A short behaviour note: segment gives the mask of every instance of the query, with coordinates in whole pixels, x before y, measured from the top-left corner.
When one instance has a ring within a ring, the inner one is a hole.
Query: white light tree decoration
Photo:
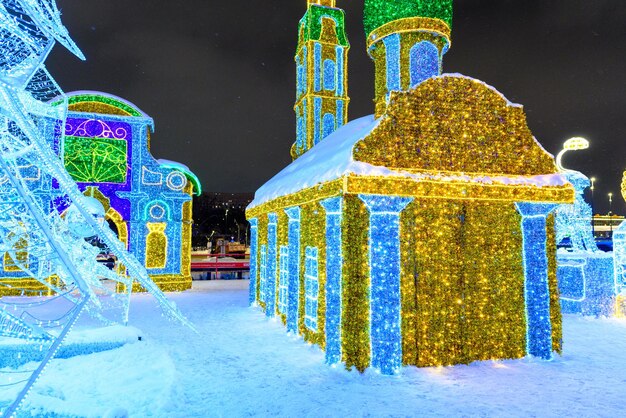
[[[117,320],[125,323],[128,318],[129,299],[133,281],[137,282],[156,298],[167,315],[191,327],[191,325],[150,279],[142,265],[128,252],[103,220],[104,212],[98,201],[83,196],[51,146],[56,131],[63,133],[67,101],[54,107],[48,102],[65,98],[43,64],[56,40],[80,58],[84,57],[63,26],[54,0],[1,0],[0,7],[0,253],[11,259],[14,266],[49,289],[52,296],[25,299],[5,296],[0,298],[0,353],[0,387],[15,386],[15,400],[10,404],[0,402],[0,415],[12,416],[48,362],[53,357],[83,309],[106,322],[110,322],[113,310]],[[95,260],[99,250],[83,238],[97,236],[116,256],[126,274],[110,270]],[[6,347],[18,350],[18,357],[29,357],[29,352],[39,352],[36,366],[12,371]],[[116,294],[113,286],[107,286],[103,278],[126,286],[127,292],[122,295]],[[61,305],[64,313],[59,317],[50,317],[50,312],[58,312]]]
[[[586,315],[611,315],[614,308],[615,295],[615,288],[613,284],[613,260],[612,256],[599,250],[595,242],[592,226],[593,215],[591,206],[584,201],[584,193],[591,183],[589,178],[577,171],[564,168],[562,164],[562,157],[566,152],[587,149],[590,144],[585,138],[575,137],[567,140],[563,145],[563,150],[557,155],[556,162],[558,169],[575,188],[575,200],[573,204],[562,204],[557,208],[555,220],[556,232],[556,243],[560,242],[565,238],[571,238],[571,249],[567,251],[560,251],[557,256],[558,266],[557,274],[559,282],[559,287],[562,311],[566,313],[578,313]]]
[[[561,161],[564,154],[568,151],[582,150],[589,148],[589,143],[586,139],[578,137],[568,139],[563,145],[563,148],[556,157],[556,163],[559,170],[574,187],[576,192],[574,204],[563,204],[558,207],[556,211],[556,242],[559,243],[564,239],[570,237],[572,248],[578,251],[587,251],[594,252],[598,251],[592,231],[591,223],[592,221],[592,207],[584,201],[584,190],[590,186],[590,179],[580,172],[564,168]]]

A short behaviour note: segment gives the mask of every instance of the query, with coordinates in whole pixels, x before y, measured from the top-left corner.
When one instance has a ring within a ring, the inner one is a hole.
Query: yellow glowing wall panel
[[[165,231],[167,224],[165,223],[147,223],[146,225],[149,231],[146,241],[145,267],[150,269],[159,268],[164,268],[167,260],[167,245],[168,243]]]
[[[192,208],[193,200],[189,200],[183,204],[182,211],[182,238],[181,242],[182,246],[181,253],[181,274],[189,283],[189,287],[191,287],[191,255],[192,249],[191,245],[193,218],[192,217]],[[185,187],[185,193],[191,196],[193,192],[193,184],[189,181]]]
[[[79,102],[81,103],[71,104],[68,106],[68,110],[72,111],[90,113],[103,114],[110,115],[131,116],[129,113],[115,106],[104,103],[98,102]]]
[[[42,284],[38,281],[30,278],[26,279],[22,278],[11,278],[8,277],[4,278],[0,278],[0,296],[51,296],[55,294],[51,287]],[[51,276],[45,280],[56,287],[61,286],[61,283],[57,276]]]
[[[262,258],[261,253],[261,248],[263,247],[267,248],[268,242],[268,226],[269,220],[266,212],[258,215],[258,223],[257,232],[258,236],[257,255],[257,268],[256,287],[257,303],[265,310],[265,303],[261,299],[262,290],[261,287],[261,262]]]
[[[507,101],[493,89],[475,80],[462,77],[448,76],[428,79],[409,92],[393,92],[386,113],[381,122],[368,137],[356,144],[354,154],[356,160],[391,168],[408,168],[428,171],[522,175],[538,175],[556,173],[556,167],[553,159],[534,139],[527,125],[522,107],[508,105]]]
[[[21,238],[15,242],[14,247],[14,252],[6,252],[4,255],[4,270],[8,272],[16,272],[22,270],[18,265],[28,268],[28,253],[25,249],[27,248],[28,244],[26,238]],[[11,235],[9,233],[9,238]]]
[[[416,199],[401,214],[402,230],[401,242],[402,268],[401,286],[402,303],[403,363],[412,365],[433,366],[463,363],[492,358],[517,358],[525,356],[525,331],[524,273],[522,265],[522,241],[519,215],[512,203],[459,201],[424,199]],[[498,222],[494,222],[493,213],[498,213]]]
[[[345,195],[344,200],[344,211],[342,221],[342,253],[344,262],[342,274],[342,307],[341,320],[342,354],[347,368],[355,367],[362,372],[370,365],[370,344],[369,329],[370,325],[369,294],[368,234],[369,228],[369,214],[363,202],[355,195]]]
[[[477,200],[543,202],[572,203],[574,196],[574,192],[571,186],[538,187],[534,186],[516,186],[494,183],[490,184],[459,181],[416,180],[406,177],[359,176],[351,175],[346,179],[345,186],[346,192],[351,193],[377,194],[381,193],[390,195],[469,200]]]
[[[299,316],[299,329],[305,340],[318,345],[323,349],[325,348],[325,313],[326,303],[325,299],[326,269],[326,256],[325,233],[326,224],[325,219],[325,211],[319,203],[315,202],[301,206],[301,230],[300,253],[300,273]],[[319,286],[318,301],[317,332],[313,332],[305,326],[305,247],[316,247],[318,250],[318,282]]]

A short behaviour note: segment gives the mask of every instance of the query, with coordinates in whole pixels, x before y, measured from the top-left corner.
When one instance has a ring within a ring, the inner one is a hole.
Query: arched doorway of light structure
[[[96,186],[88,186],[83,193],[86,196],[94,198],[101,203],[105,211],[104,219],[113,227],[111,229],[122,243],[125,249],[128,249],[128,243],[129,239],[128,234],[128,227],[127,222],[119,212],[110,205],[110,201]],[[125,268],[118,263],[116,258],[113,259],[114,264],[112,269],[121,275],[125,275]],[[125,290],[122,285],[118,283],[116,290],[119,292],[124,292]],[[107,258],[112,255],[107,254]]]

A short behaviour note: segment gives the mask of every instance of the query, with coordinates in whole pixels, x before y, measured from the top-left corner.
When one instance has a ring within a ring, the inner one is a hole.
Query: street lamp
[[[611,239],[612,237],[612,193],[610,192],[608,193],[609,203],[609,216],[610,234]]]
[[[563,148],[557,155],[556,159],[556,163],[558,170],[562,172],[567,171],[562,165],[561,161],[564,154],[568,151],[572,151],[585,149],[589,148],[589,142],[587,139],[580,137],[574,137],[567,140],[563,143]]]
[[[590,188],[591,192],[591,203],[592,221],[591,219],[592,227],[592,235],[595,239],[595,235],[594,214],[594,186],[596,179],[595,177],[591,177],[590,180],[591,184]]]
[[[234,222],[237,228],[237,243],[240,243],[240,225],[235,218]]]

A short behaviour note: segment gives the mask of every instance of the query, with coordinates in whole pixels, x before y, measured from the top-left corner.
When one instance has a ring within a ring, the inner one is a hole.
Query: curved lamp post
[[[614,195],[610,192],[608,193],[609,205],[609,211],[608,216],[609,214],[610,235],[611,239],[612,239],[613,232],[612,227],[612,195]]]
[[[564,154],[568,151],[572,151],[585,149],[589,148],[589,142],[587,139],[580,137],[574,137],[567,140],[563,143],[563,149],[558,153],[556,157],[556,161],[557,169],[562,172],[567,171],[562,165],[561,161]]]

